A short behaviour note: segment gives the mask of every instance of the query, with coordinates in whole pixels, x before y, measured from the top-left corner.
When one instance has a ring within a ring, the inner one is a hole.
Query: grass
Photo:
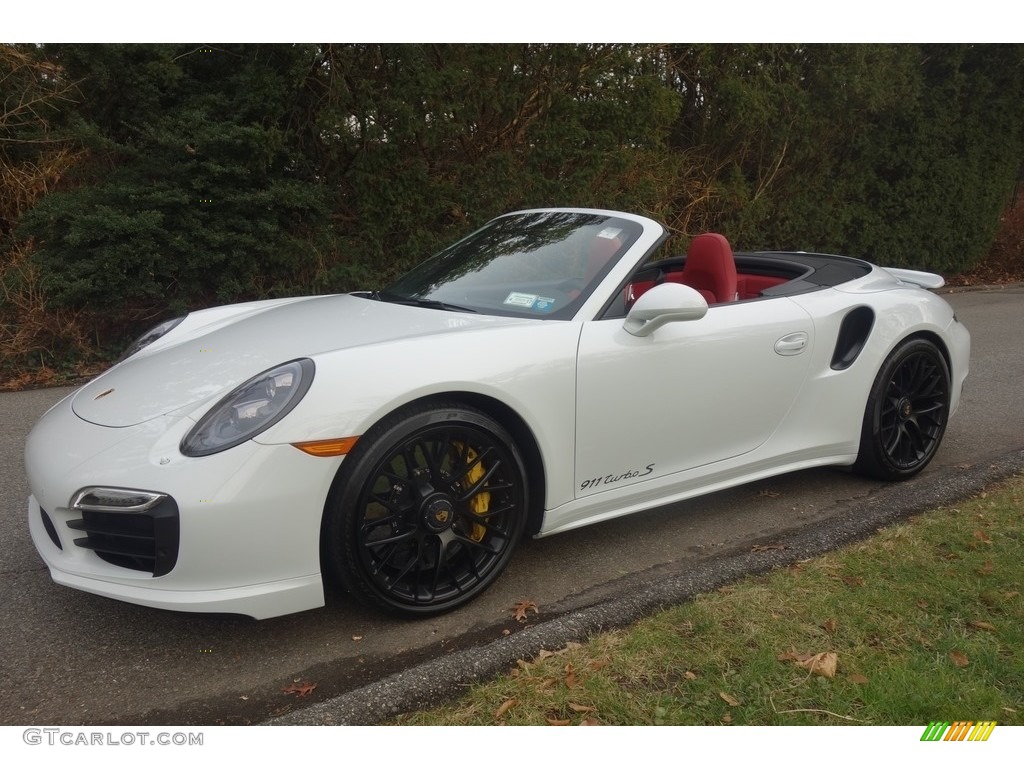
[[[632,626],[523,661],[503,677],[474,687],[458,702],[398,718],[400,724],[450,725],[639,724],[694,725],[731,724],[754,725],[846,724],[925,725],[931,720],[994,720],[1004,725],[1024,723],[1024,475],[956,507],[941,509],[885,530],[866,542],[719,590]]]

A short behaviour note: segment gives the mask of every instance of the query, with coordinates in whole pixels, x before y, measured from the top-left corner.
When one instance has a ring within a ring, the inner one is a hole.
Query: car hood
[[[168,334],[83,387],[74,396],[72,406],[79,418],[104,426],[128,427],[178,410],[185,414],[223,395],[251,377],[286,361],[364,345],[538,321],[454,312],[385,303],[349,294],[268,301],[222,307],[192,313]]]

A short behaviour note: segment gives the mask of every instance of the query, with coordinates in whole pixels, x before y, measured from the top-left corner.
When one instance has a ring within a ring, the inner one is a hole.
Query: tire
[[[504,570],[526,525],[528,485],[524,462],[509,432],[481,411],[457,404],[411,406],[388,417],[360,439],[355,449],[344,461],[328,498],[323,528],[323,548],[330,570],[350,594],[366,605],[401,617],[427,617],[464,605],[487,589]]]
[[[890,480],[907,479],[919,473],[933,458],[943,438],[949,414],[950,400],[950,373],[944,357],[933,342],[919,338],[907,341],[893,351],[882,366],[873,384],[865,410],[858,458],[854,466],[855,471],[876,478]]]

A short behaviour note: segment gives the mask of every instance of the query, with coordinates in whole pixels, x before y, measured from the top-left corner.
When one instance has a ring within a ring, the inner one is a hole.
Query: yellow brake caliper
[[[482,462],[474,463],[479,455],[471,448],[465,445],[465,455],[467,466],[472,465],[464,475],[466,486],[471,487],[481,479],[486,472]],[[490,492],[485,491],[477,494],[469,501],[470,510],[477,516],[482,516],[486,514],[489,508],[490,498]],[[482,540],[486,532],[484,526],[474,523],[468,537],[477,542]],[[457,442],[453,443],[457,450],[462,450],[464,444]]]

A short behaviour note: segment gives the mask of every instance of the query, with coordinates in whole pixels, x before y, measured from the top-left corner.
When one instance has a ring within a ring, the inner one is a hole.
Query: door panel
[[[714,305],[701,320],[668,323],[647,337],[638,338],[624,331],[622,318],[586,323],[579,342],[577,384],[576,496],[580,497],[727,459],[753,450],[766,441],[796,401],[807,374],[814,338],[810,317],[788,298]]]

